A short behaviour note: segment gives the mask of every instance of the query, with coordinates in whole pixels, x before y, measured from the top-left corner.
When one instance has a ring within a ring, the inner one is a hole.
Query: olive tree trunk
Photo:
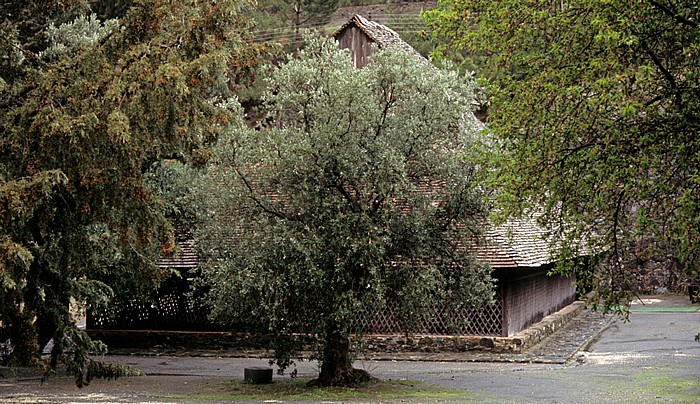
[[[341,332],[337,326],[331,326],[327,334],[323,354],[320,374],[318,379],[312,382],[311,384],[323,387],[328,386],[354,386],[371,380],[371,376],[366,371],[352,367],[352,361],[350,357],[350,344],[349,337]]]

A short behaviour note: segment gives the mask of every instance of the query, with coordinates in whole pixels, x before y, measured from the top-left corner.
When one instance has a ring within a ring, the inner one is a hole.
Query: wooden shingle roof
[[[194,241],[191,237],[183,240],[175,240],[175,251],[172,256],[161,256],[159,262],[159,268],[178,269],[192,269],[197,267],[198,263],[198,255],[194,246]]]
[[[333,37],[337,39],[347,29],[351,26],[355,26],[363,32],[375,43],[381,48],[390,49],[402,49],[406,51],[417,55],[424,59],[414,48],[400,38],[400,36],[393,30],[377,22],[371,21],[360,15],[356,14],[333,34]]]
[[[545,231],[530,219],[515,219],[501,225],[492,227],[486,235],[486,244],[481,246],[477,250],[477,257],[480,261],[489,263],[495,269],[507,269],[540,267],[554,262],[548,241],[545,236]],[[185,269],[194,269],[198,264],[198,256],[195,250],[193,239],[187,240],[177,240],[175,254],[171,257],[161,257],[159,264],[160,268]]]
[[[512,219],[501,225],[492,227],[487,234],[487,245],[478,250],[478,259],[487,262],[494,268],[538,267],[549,264],[554,262],[549,241],[546,238],[546,231],[536,224],[534,219],[526,218],[524,219]]]

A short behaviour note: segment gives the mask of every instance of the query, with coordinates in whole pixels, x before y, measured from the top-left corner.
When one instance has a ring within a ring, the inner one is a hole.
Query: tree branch
[[[687,25],[694,28],[698,28],[698,23],[694,21],[688,19],[680,15],[669,7],[658,2],[653,0],[650,0],[650,3],[664,13],[671,17],[677,22],[681,24]]]
[[[623,197],[625,193],[623,189],[618,196],[615,206],[615,210],[613,213],[613,226],[612,230],[613,246],[613,256],[614,262],[611,269],[613,272],[611,287],[615,288],[617,284],[615,277],[615,271],[621,273],[623,269],[622,267],[618,235],[618,230],[620,227],[620,218],[622,202]]]
[[[234,167],[234,169],[250,193],[250,197],[259,208],[264,212],[271,215],[284,220],[295,221],[300,221],[296,218],[290,217],[282,213],[271,209],[264,205],[259,199],[255,197],[255,193],[251,183],[245,177],[238,167]]]
[[[383,109],[381,117],[381,122],[377,125],[374,138],[376,140],[380,135],[386,121],[389,110],[393,105],[395,100],[393,94],[393,88],[388,90],[383,89],[385,94],[386,102]]]
[[[647,46],[646,41],[641,41],[641,44],[644,50],[649,56],[657,67],[658,67],[662,74],[666,79],[669,83],[674,92],[677,90],[678,86],[675,78],[663,65],[661,61],[651,49]]]
[[[333,188],[337,190],[345,200],[346,199],[350,205],[353,212],[357,212],[359,211],[357,202],[344,187],[342,183],[343,182],[335,182],[337,183],[333,184]],[[359,192],[356,189],[355,192]]]

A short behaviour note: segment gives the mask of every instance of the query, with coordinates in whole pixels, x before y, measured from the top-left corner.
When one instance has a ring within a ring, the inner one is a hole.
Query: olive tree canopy
[[[426,61],[402,52],[378,51],[367,68],[355,70],[347,51],[339,50],[334,40],[311,39],[298,58],[272,71],[267,94],[268,117],[256,131],[240,126],[231,129],[228,140],[222,142],[203,193],[205,220],[196,238],[203,255],[210,257],[203,270],[216,317],[226,323],[257,329],[272,335],[278,364],[285,369],[294,356],[293,335],[314,336],[320,365],[319,385],[347,385],[366,380],[367,374],[352,368],[349,337],[359,330],[356,314],[362,309],[380,309],[389,302],[396,304],[407,327],[419,321],[429,307],[447,302],[456,308],[488,302],[493,297],[489,267],[474,260],[473,248],[479,242],[488,209],[474,183],[474,166],[461,158],[475,130],[469,117],[473,92],[473,82],[454,73],[431,68]]]

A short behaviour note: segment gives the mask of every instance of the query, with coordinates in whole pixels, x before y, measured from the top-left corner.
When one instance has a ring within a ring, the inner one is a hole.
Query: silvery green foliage
[[[51,59],[63,54],[73,54],[94,45],[119,26],[119,19],[111,19],[101,22],[94,13],[89,16],[80,16],[70,23],[66,23],[56,26],[52,23],[46,28],[46,35],[50,42],[49,47],[39,55],[44,59]]]
[[[357,329],[356,316],[361,310],[380,309],[386,304],[398,304],[399,315],[409,329],[418,323],[428,308],[445,303],[457,308],[489,302],[493,295],[489,268],[475,261],[472,248],[479,242],[487,210],[473,183],[473,166],[461,158],[471,127],[465,127],[463,115],[471,110],[474,85],[453,72],[441,71],[404,52],[378,51],[367,68],[355,70],[347,53],[328,40],[309,38],[299,58],[271,71],[266,98],[268,117],[255,131],[238,124],[218,146],[217,164],[210,166],[208,184],[201,185],[202,222],[197,239],[206,261],[203,269],[216,319],[233,326],[273,333],[279,366],[287,366],[293,351],[289,342],[293,332],[317,336],[319,358],[323,363],[331,335],[338,332],[345,336]]]

